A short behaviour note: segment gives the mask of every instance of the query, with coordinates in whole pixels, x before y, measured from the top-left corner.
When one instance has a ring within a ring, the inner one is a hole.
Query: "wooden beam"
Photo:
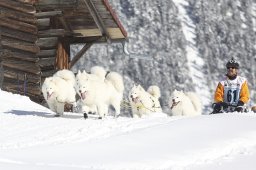
[[[57,70],[68,69],[69,67],[70,51],[70,46],[69,42],[65,39],[60,39],[58,45],[56,58],[55,67]]]
[[[58,38],[56,37],[48,37],[46,38],[39,38],[37,42],[36,41],[36,45],[40,47],[40,50],[45,49],[51,49],[56,48],[58,42]]]
[[[40,18],[42,19],[37,19],[37,25],[39,30],[48,29],[50,28],[50,18]]]
[[[37,54],[35,53],[38,53],[40,51],[39,47],[33,44],[29,44],[18,42],[17,43],[10,41],[2,40],[1,42],[3,46],[4,47],[5,47],[9,49],[16,49],[29,52]]]
[[[59,37],[70,36],[73,34],[69,32],[68,32],[63,29],[49,29],[51,30],[39,31],[38,30],[38,35],[40,38],[47,37]]]
[[[5,7],[0,7],[0,12],[2,16],[9,18],[14,19],[18,21],[27,22],[25,23],[35,24],[36,17],[32,14],[28,13],[20,12],[16,10],[12,9],[4,8]]]
[[[41,74],[42,78],[45,78],[51,76],[55,73],[56,73],[57,70],[41,70]]]
[[[41,66],[40,68],[41,72],[44,71],[51,70],[55,70],[55,66],[53,65],[49,65],[47,66]]]
[[[26,3],[34,5],[33,4],[37,1],[39,0],[15,0],[17,1]]]
[[[107,28],[107,29],[112,40],[115,39],[124,39],[125,38],[123,34],[119,28]]]
[[[33,34],[37,34],[37,29],[36,25],[32,25],[27,23],[22,22],[7,18],[3,17],[4,18],[1,18],[0,26],[2,26],[16,30],[17,30]]]
[[[39,12],[35,14],[35,17],[39,19],[43,18],[47,18],[59,16],[62,16],[63,12],[62,14],[62,11],[50,11],[46,12]]]
[[[48,58],[41,58],[38,62],[38,64],[41,68],[49,66],[53,66],[54,68],[56,58],[55,57],[52,57]]]
[[[56,5],[63,6],[61,5],[71,6],[78,3],[78,0],[40,0],[36,2],[35,5],[38,6],[49,6]]]
[[[69,64],[69,69],[71,69],[75,64],[85,53],[93,44],[94,43],[88,43],[86,44],[85,44],[83,48],[75,55]]]
[[[74,44],[81,43],[79,44],[94,43],[101,43],[99,42],[103,43],[104,42],[105,44],[106,40],[107,42],[106,37],[98,36],[96,37],[68,37],[68,42],[69,40],[70,44]]]
[[[11,0],[0,0],[0,6],[9,8],[10,9],[14,9],[14,10],[26,13],[35,13],[36,11],[34,7],[30,4],[25,3]]]
[[[40,74],[40,72],[41,70],[39,66],[34,63],[30,62],[20,61],[14,61],[8,60],[10,61],[2,61],[2,64],[5,69],[5,67],[9,68],[19,71],[21,71],[34,74]]]
[[[17,84],[17,80],[13,79],[6,78],[3,83],[3,90],[17,94],[19,94],[26,95],[30,97],[32,96],[36,98],[40,98],[41,94],[41,89],[39,84],[29,83],[27,84],[25,88],[26,88],[26,94],[24,94],[24,84],[22,81],[20,85]]]
[[[126,37],[128,36],[126,31],[118,18],[116,14],[110,5],[108,0],[103,0],[104,3],[107,8],[111,14],[117,24],[121,31],[125,38]]]
[[[101,32],[104,37],[105,35],[110,42],[111,39],[109,38],[111,38],[108,32],[107,31],[106,27],[103,21],[94,5],[91,0],[83,0],[85,3],[90,12],[90,13],[92,16],[97,25]]]
[[[103,36],[100,31],[99,29],[81,29],[77,30],[73,30],[73,32],[81,35],[81,37],[86,37],[99,36]]]
[[[15,58],[14,59],[22,60],[27,61],[28,61],[36,63],[38,60],[39,62],[39,58],[36,56],[37,55],[29,52],[10,50],[5,54],[4,58],[8,59],[7,60]]]
[[[40,59],[41,58],[51,57],[56,56],[56,49],[53,49],[49,50],[40,50],[39,54],[38,52],[37,55]]]
[[[73,30],[73,32],[78,33],[82,35],[82,37],[87,37],[98,36],[102,36],[99,29],[76,29],[78,30]],[[119,28],[107,28],[107,30],[112,41],[114,39],[118,39],[125,38],[123,34]]]
[[[21,31],[5,27],[1,27],[0,30],[1,30],[1,34],[6,37],[12,38],[24,41],[33,43],[36,42],[37,38],[37,36],[33,34],[28,33]]]
[[[76,19],[68,19],[68,21],[70,24],[72,28],[72,30],[81,29],[99,29],[97,25],[95,23],[93,19],[89,20],[91,19],[78,19],[74,18]]]
[[[19,74],[19,72],[12,70],[8,69],[4,69],[4,77],[6,77],[12,79],[16,79],[16,83],[18,78],[20,81],[24,81],[24,78],[26,77],[23,76],[25,73],[23,73]],[[36,75],[28,73],[26,73],[27,74],[26,76],[28,82],[37,83],[35,84],[40,83],[40,75]]]
[[[78,4],[78,0],[40,0],[35,3],[36,8],[41,10],[45,9],[47,10],[51,9],[66,8],[73,8],[77,6]]]
[[[66,30],[69,32],[72,32],[72,30],[68,23],[66,21],[63,16],[59,17],[58,18],[65,29]]]

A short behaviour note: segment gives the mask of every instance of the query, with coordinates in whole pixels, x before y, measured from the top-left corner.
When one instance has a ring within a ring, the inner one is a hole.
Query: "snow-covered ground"
[[[120,117],[116,119],[111,116],[101,120],[94,117],[84,120],[82,114],[72,113],[65,113],[65,116],[60,118],[54,117],[52,112],[46,108],[31,101],[26,97],[5,92],[0,90],[0,169],[5,170],[54,170],[58,169],[67,170],[83,169],[88,170],[204,170],[239,170],[243,169],[250,170],[254,170],[256,166],[256,117],[255,113],[206,115],[194,117],[172,117],[168,116],[164,113],[157,113],[147,117],[139,118]]]

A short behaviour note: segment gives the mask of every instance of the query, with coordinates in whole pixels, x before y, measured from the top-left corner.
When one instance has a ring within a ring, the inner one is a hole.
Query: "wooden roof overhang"
[[[122,42],[126,40],[127,34],[111,7],[107,0],[0,0],[0,63],[3,68],[3,74],[4,80],[2,85],[2,89],[13,92],[30,96],[34,100],[39,102],[43,98],[41,94],[41,83],[45,78],[54,74],[58,69],[71,68],[79,59],[94,43],[109,42]],[[86,44],[71,60],[69,52],[70,44],[81,43]]]
[[[49,37],[49,34],[53,34],[55,37],[57,33],[63,40],[65,44],[61,44],[65,47],[59,46],[58,51],[62,50],[64,52],[59,52],[57,55],[56,67],[60,69],[65,68],[71,68],[83,55],[94,43],[115,42],[122,42],[126,39],[127,33],[118,18],[114,11],[111,7],[108,0],[27,0],[33,3],[36,8],[37,13],[35,14],[38,19],[39,24],[47,26],[49,22],[53,30],[39,30],[38,34],[40,38],[45,37]],[[80,43],[85,44],[83,48],[77,53],[71,61],[69,61],[69,54],[65,53],[70,50],[65,48],[71,44],[75,44]]]
[[[97,42],[105,42],[109,41],[113,42],[117,42],[125,40],[127,36],[127,33],[118,19],[115,13],[112,9],[108,1],[109,0],[34,0],[34,4],[37,10],[38,11],[36,15],[38,19],[42,19],[46,17],[54,17],[57,23],[55,23],[56,28],[61,29],[65,32],[65,34],[69,39],[70,43],[82,43],[95,42],[97,39]],[[39,32],[42,36],[44,32]]]

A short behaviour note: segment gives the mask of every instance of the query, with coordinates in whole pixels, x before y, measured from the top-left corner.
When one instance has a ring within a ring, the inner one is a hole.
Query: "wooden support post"
[[[69,64],[69,69],[71,69],[74,65],[84,54],[92,45],[94,43],[88,43],[86,44],[85,44],[83,48],[77,53]]]
[[[69,63],[70,49],[70,44],[68,42],[64,41],[59,41],[58,46],[56,59],[55,66],[57,70],[66,69],[70,68],[69,67]]]

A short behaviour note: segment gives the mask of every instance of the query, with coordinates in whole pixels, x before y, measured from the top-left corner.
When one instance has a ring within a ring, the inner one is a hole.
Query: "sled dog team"
[[[85,71],[80,71],[75,75],[72,71],[66,70],[61,70],[57,72],[51,77],[46,78],[42,86],[43,95],[50,109],[57,114],[55,116],[62,116],[64,112],[64,105],[67,103],[72,104],[74,111],[84,114],[84,117],[87,118],[89,113],[97,113],[101,119],[106,116],[110,105],[115,109],[115,117],[120,114],[121,105],[123,102],[124,85],[122,76],[116,72],[108,72],[103,68],[99,66],[91,67],[90,74]],[[129,102],[125,104],[131,109],[133,116],[138,117],[154,112],[163,112],[159,101],[161,95],[159,87],[152,85],[146,90],[140,85],[134,85],[129,92]],[[172,115],[185,115],[187,116],[200,115],[202,106],[200,101],[194,92],[185,93],[181,91],[174,90],[170,97],[169,104]],[[77,101],[77,94],[79,98]]]

